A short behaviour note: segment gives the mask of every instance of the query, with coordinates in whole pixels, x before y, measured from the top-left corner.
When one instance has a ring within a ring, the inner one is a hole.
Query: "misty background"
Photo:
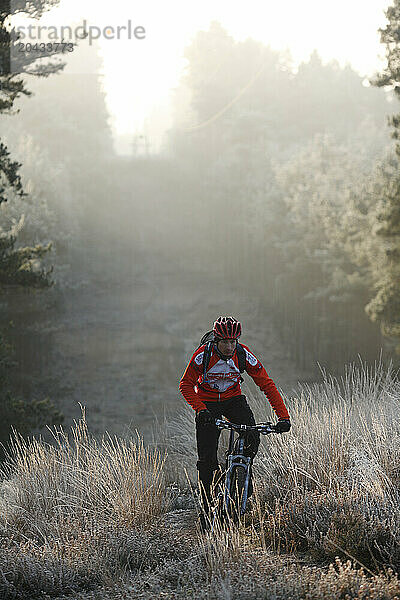
[[[178,382],[199,340],[219,315],[231,314],[243,322],[243,341],[255,352],[278,387],[290,394],[299,381],[319,381],[322,368],[333,374],[342,374],[347,363],[361,359],[373,364],[379,357],[399,363],[398,315],[392,318],[385,311],[388,245],[378,229],[385,226],[384,191],[398,170],[386,118],[399,110],[392,89],[371,86],[367,77],[348,64],[323,60],[317,48],[296,65],[287,49],[278,50],[250,35],[242,40],[230,33],[222,21],[211,19],[188,40],[181,58],[184,66],[167,105],[151,112],[127,134],[115,135],[104,80],[104,60],[98,44],[80,43],[66,59],[66,68],[46,78],[23,76],[32,96],[15,99],[16,114],[0,114],[1,138],[19,167],[26,198],[10,191],[8,200],[0,205],[1,232],[14,232],[19,248],[52,242],[52,249],[40,261],[45,266],[53,266],[51,289],[29,289],[16,285],[2,285],[0,325],[12,359],[7,385],[15,396],[28,400],[49,398],[70,423],[86,407],[87,420],[94,434],[117,433],[136,428],[148,437],[156,420],[180,410],[185,402],[178,392]],[[135,75],[128,58],[120,67],[128,83]]]

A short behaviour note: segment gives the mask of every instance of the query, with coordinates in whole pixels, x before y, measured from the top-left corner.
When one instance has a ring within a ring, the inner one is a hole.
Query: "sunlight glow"
[[[388,0],[350,0],[338,0],[334,3],[321,2],[321,0],[282,0],[278,1],[250,0],[245,4],[228,0],[204,0],[201,4],[182,0],[171,0],[167,3],[160,0],[149,0],[140,4],[125,0],[105,4],[92,0],[60,0],[60,6],[43,15],[41,23],[80,23],[85,18],[87,22],[101,27],[125,24],[129,18],[134,26],[143,26],[146,30],[146,39],[98,39],[98,48],[103,60],[103,80],[115,135],[122,136],[141,131],[154,120],[164,122],[164,131],[169,125],[168,115],[171,92],[178,83],[186,62],[183,56],[184,49],[199,29],[208,29],[211,20],[218,20],[236,40],[252,37],[275,49],[290,51],[294,66],[307,59],[315,48],[325,62],[335,59],[343,66],[348,63],[366,77],[382,67],[384,54],[377,29],[385,24],[384,10],[392,3]]]

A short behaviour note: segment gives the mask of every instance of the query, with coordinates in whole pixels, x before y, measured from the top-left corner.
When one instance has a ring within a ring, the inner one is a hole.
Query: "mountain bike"
[[[257,431],[261,434],[277,433],[273,424],[269,422],[257,424],[253,426],[232,423],[224,419],[218,419],[214,422],[218,428],[230,430],[229,444],[227,449],[225,470],[216,484],[214,495],[215,503],[211,510],[211,532],[215,529],[217,523],[230,522],[237,525],[246,511],[251,473],[252,458],[244,455],[244,447],[247,433],[251,431]],[[238,434],[235,440],[235,433]]]

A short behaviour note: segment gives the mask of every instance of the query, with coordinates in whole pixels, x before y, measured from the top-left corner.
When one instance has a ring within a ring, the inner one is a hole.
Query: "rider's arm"
[[[186,400],[197,413],[201,410],[207,409],[202,401],[198,397],[194,389],[201,373],[201,368],[196,364],[195,359],[197,352],[193,355],[180,381],[179,386],[180,391]]]
[[[262,364],[252,352],[248,348],[242,344],[245,350],[246,356],[246,371],[252,378],[265,395],[279,419],[289,420],[289,415],[285,405],[283,399],[273,381],[268,375]]]

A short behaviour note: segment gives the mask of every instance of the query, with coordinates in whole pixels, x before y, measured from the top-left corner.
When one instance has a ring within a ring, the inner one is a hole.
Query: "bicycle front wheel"
[[[243,500],[243,495],[245,486],[246,474],[246,466],[237,465],[232,468],[228,502],[227,505],[227,513],[234,523],[238,523],[240,519]]]

